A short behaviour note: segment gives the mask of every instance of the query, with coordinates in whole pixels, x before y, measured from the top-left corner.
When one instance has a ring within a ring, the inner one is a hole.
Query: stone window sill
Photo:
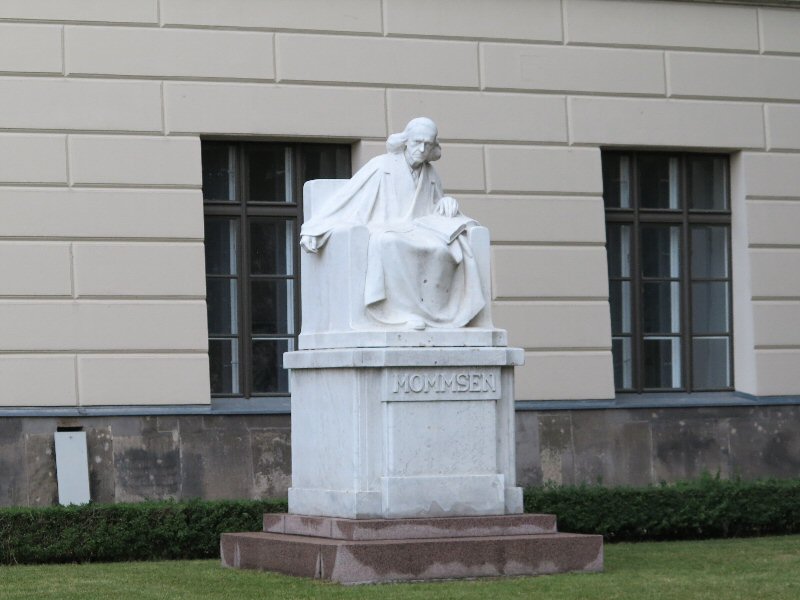
[[[743,406],[796,405],[800,404],[800,395],[778,396],[754,396],[740,392],[728,391],[730,392],[672,393],[619,393],[612,399],[578,400],[526,401],[516,401],[516,411],[592,410],[658,408],[677,408]]]

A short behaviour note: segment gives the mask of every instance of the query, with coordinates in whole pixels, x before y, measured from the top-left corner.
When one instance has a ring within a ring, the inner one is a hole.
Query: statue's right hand
[[[460,209],[457,200],[452,197],[446,196],[441,198],[436,208],[438,214],[451,218],[457,216]]]
[[[300,244],[304,251],[311,253],[318,253],[318,244],[316,236],[305,235],[301,235],[300,240]]]

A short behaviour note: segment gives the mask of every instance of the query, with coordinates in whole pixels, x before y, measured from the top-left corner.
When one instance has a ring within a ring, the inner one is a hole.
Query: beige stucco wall
[[[200,135],[354,141],[354,167],[382,150],[385,137],[415,115],[428,115],[439,123],[445,153],[439,168],[448,191],[493,231],[495,319],[527,353],[527,365],[518,371],[518,399],[577,399],[613,397],[599,147],[710,149],[733,153],[736,389],[755,394],[799,394],[800,386],[800,10],[749,5],[602,0],[98,0],[6,0],[0,4],[0,406],[171,404],[208,402],[200,150]]]

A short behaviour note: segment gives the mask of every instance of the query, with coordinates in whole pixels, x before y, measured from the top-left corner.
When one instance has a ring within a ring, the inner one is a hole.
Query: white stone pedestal
[[[284,366],[291,370],[292,408],[292,486],[289,491],[289,511],[294,514],[352,518],[385,518],[515,514],[523,512],[521,488],[515,486],[513,365],[523,364],[523,350],[499,347],[391,347],[387,348],[349,348],[301,351],[285,353]]]

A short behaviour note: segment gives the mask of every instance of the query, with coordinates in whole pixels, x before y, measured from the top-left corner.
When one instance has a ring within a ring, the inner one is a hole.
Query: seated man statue
[[[442,183],[430,162],[441,157],[436,124],[428,118],[417,118],[410,121],[403,132],[391,135],[387,141],[388,153],[372,159],[318,209],[302,227],[300,243],[305,251],[315,253],[320,251],[330,236],[341,226],[364,225],[369,231],[364,302],[369,316],[379,323],[421,330],[429,326],[447,328],[466,326],[486,305],[478,267],[465,231],[478,224],[461,213],[456,199],[442,195]]]

